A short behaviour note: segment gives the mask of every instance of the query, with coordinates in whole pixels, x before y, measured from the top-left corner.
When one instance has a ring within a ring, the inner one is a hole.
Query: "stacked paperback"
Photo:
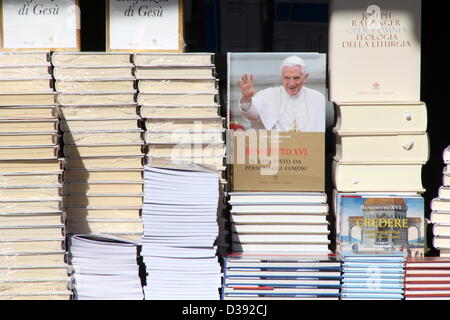
[[[404,287],[406,300],[450,300],[450,262],[448,258],[434,257],[427,257],[425,258],[417,258],[407,259],[405,265],[405,282]]]
[[[136,241],[141,237],[143,227],[140,218],[143,194],[142,163],[144,153],[143,131],[140,126],[139,111],[135,100],[136,96],[135,81],[132,74],[133,66],[131,53],[101,53],[57,52],[52,55],[52,62],[54,66],[55,87],[57,91],[57,99],[60,106],[61,123],[66,161],[64,176],[64,203],[67,213],[67,226],[69,234],[87,233],[115,235]]]
[[[140,269],[143,266],[138,263],[138,244],[118,238],[109,236],[89,235],[80,234],[70,237],[69,261],[72,272],[72,282],[73,298],[76,300],[142,300],[144,298],[140,275]]]
[[[160,158],[191,162],[211,166],[221,173],[225,171],[224,161],[225,153],[224,130],[225,132],[224,122],[220,115],[220,106],[218,102],[218,92],[212,53],[157,54],[138,53],[134,55],[135,71],[139,93],[137,101],[141,107],[141,115],[146,125],[145,140],[148,147],[148,159]]]
[[[142,216],[144,224],[144,233],[141,240],[143,261],[145,265],[147,277],[144,292],[146,300],[182,300],[188,298],[194,300],[218,300],[221,281],[221,272],[215,244],[218,234],[217,213],[219,198],[219,177],[216,171],[211,171],[194,164],[173,167],[173,164],[144,167],[145,192]]]
[[[396,253],[382,254],[376,252],[372,254],[368,253],[359,254],[359,253],[341,251],[340,255],[342,260],[342,279],[341,300],[399,300],[403,299],[404,287],[404,265],[405,259],[401,252]]]
[[[442,155],[445,167],[443,171],[442,184],[439,188],[437,197],[432,199],[431,206],[430,222],[433,223],[433,246],[438,249],[439,249],[441,257],[450,257],[450,168],[450,146],[445,148]]]
[[[62,209],[62,186],[61,181],[63,161],[59,156],[58,122],[49,61],[49,52],[13,52],[0,54],[0,299],[69,299],[71,293],[68,289],[68,272],[65,260],[65,242],[64,213]]]
[[[222,300],[253,300],[257,299],[278,300],[290,299],[295,300],[338,300],[341,286],[341,262],[333,255],[306,254],[302,255],[264,254],[238,254],[234,253],[224,257],[224,274],[222,290]]]
[[[140,113],[145,123],[145,142],[147,146],[147,162],[162,160],[170,160],[180,162],[190,162],[208,166],[220,173],[222,190],[226,190],[225,169],[225,127],[224,120],[220,115],[220,106],[218,102],[218,81],[215,75],[214,55],[210,53],[179,53],[175,54],[163,53],[138,53],[134,55],[134,73],[137,80],[138,96],[137,100],[140,106]],[[220,217],[219,226],[221,230],[218,245],[222,251],[226,251],[229,245],[226,239],[226,217]],[[223,191],[220,198],[224,199]],[[218,212],[223,212],[221,207]]]
[[[289,252],[289,254],[295,254],[318,252],[325,254],[329,253],[328,245],[330,244],[327,218],[328,210],[325,193],[275,192],[229,192],[229,202],[231,206],[230,215],[232,251],[249,253],[256,252]]]

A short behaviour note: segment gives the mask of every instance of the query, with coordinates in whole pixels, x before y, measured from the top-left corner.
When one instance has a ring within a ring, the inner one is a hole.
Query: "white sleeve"
[[[255,95],[250,102],[246,103],[244,103],[240,102],[240,110],[243,116],[249,120],[250,121],[256,121],[260,120],[259,112],[258,111],[257,104],[260,103],[257,95]]]
[[[310,128],[311,131],[316,132],[325,132],[326,112],[326,104],[325,97],[320,93],[318,93],[313,100],[313,105],[312,107],[313,113],[311,116],[312,124]]]

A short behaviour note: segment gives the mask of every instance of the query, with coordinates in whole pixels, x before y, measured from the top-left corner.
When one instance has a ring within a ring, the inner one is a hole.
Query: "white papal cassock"
[[[242,115],[246,117],[251,123],[252,128],[261,129],[287,131],[293,130],[305,132],[325,132],[325,98],[323,94],[316,90],[305,87],[303,87],[297,95],[291,96],[287,93],[284,87],[279,87],[273,87],[261,90],[255,94],[250,102],[240,104]]]

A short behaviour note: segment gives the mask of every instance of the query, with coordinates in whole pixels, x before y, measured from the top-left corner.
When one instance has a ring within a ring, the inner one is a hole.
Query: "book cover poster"
[[[183,52],[183,29],[182,0],[148,1],[139,1],[107,0],[107,51],[133,51],[176,52]]]
[[[324,160],[326,108],[326,88],[325,83],[326,55],[317,53],[228,53],[228,120],[229,138],[228,162],[231,166],[231,182],[233,191],[304,191],[308,192],[324,190]]]
[[[339,251],[352,252],[356,253],[373,252],[385,253],[402,252],[405,257],[419,257],[424,255],[425,233],[424,210],[424,199],[419,196],[380,196],[362,195],[358,196],[350,195],[337,195],[337,216],[338,226],[337,235],[338,239],[337,247]]]
[[[50,50],[54,51],[75,50],[80,50],[80,42],[79,38],[80,26],[80,12],[77,0],[1,0],[2,18],[2,32],[1,37],[3,50],[15,50],[19,49],[34,50]]]
[[[330,100],[338,103],[416,101],[420,101],[421,35],[421,0],[380,0],[375,2],[371,0],[332,0],[330,4],[329,45]]]

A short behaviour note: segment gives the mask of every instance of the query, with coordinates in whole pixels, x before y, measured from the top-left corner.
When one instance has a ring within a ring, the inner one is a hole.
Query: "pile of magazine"
[[[216,254],[217,250],[215,243],[218,236],[217,211],[219,199],[219,177],[216,171],[197,171],[202,168],[193,164],[192,166],[178,169],[146,166],[144,174],[145,186],[144,206],[142,216],[144,224],[144,234],[141,240],[143,260],[146,268],[147,277],[144,291],[146,300],[182,300],[187,298],[195,300],[218,300],[221,281],[221,271]]]
[[[71,266],[72,274],[72,286],[75,300],[142,300],[144,298],[140,275],[140,268],[142,268],[138,254],[138,244],[118,238],[109,236],[85,235],[81,235],[70,236],[70,241],[69,262]]]

